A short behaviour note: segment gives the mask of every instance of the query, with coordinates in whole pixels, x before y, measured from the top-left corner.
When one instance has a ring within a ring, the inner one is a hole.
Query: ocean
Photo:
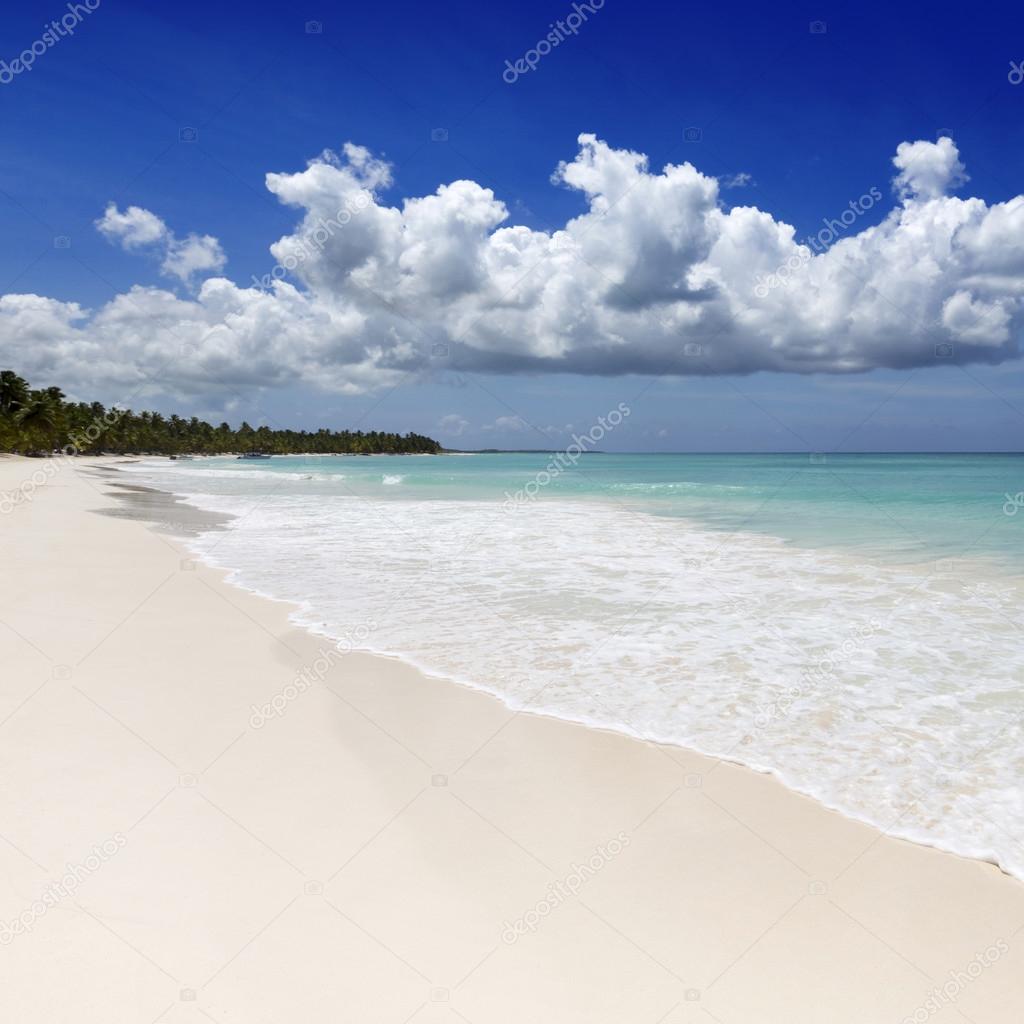
[[[679,745],[775,774],[790,787],[894,835],[993,862],[1024,879],[1024,645],[1020,617],[1024,560],[1024,457],[1015,455],[584,455],[576,461],[541,453],[408,457],[279,457],[257,462],[225,458],[145,461],[123,468],[197,506],[235,516],[226,529],[188,539],[200,558],[230,570],[236,585],[299,605],[298,621],[325,635],[414,663],[425,671],[495,694],[510,706]]]

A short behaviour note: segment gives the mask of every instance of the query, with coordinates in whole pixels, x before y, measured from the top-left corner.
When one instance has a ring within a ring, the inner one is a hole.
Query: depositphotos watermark
[[[298,241],[298,252],[290,252],[273,267],[271,271],[259,278],[252,274],[253,285],[263,290],[271,290],[274,281],[279,280],[314,256],[322,253],[327,241],[333,237],[335,232],[345,227],[354,216],[373,205],[372,195],[362,190],[355,198],[349,198],[333,217],[326,219],[321,217],[313,228],[304,233]]]
[[[569,897],[578,895],[585,882],[592,877],[630,845],[630,837],[621,830],[616,837],[597,847],[594,852],[582,865],[572,864],[569,874],[562,880],[557,880],[549,885],[547,894],[519,919],[504,922],[501,938],[504,943],[512,945],[528,932],[534,933],[543,919],[547,917]]]
[[[588,0],[588,2],[574,2],[571,11],[565,18],[549,24],[550,31],[520,58],[514,62],[507,60],[501,78],[508,84],[514,84],[520,76],[536,69],[541,59],[547,55],[570,35],[575,36],[588,17],[603,8],[606,0]]]
[[[514,492],[505,491],[504,511],[509,511],[535,499],[541,488],[548,485],[570,467],[575,465],[583,454],[592,449],[613,429],[619,426],[632,412],[625,403],[620,403],[617,408],[612,410],[605,416],[600,417],[595,425],[584,435],[573,435],[571,444],[563,451],[556,454],[544,469],[540,471],[520,489]]]
[[[1004,494],[1005,500],[1002,507],[1002,511],[1006,516],[1011,517],[1015,516],[1024,506],[1024,490],[1014,495],[1007,493]]]
[[[773,702],[758,706],[754,720],[755,729],[764,729],[773,722],[789,715],[795,703],[808,694],[835,683],[835,668],[864,646],[872,636],[882,628],[882,624],[873,618],[868,624],[856,627],[852,635],[817,659],[814,664],[803,669],[801,683],[790,687]]]
[[[293,701],[323,681],[332,666],[355,648],[357,644],[363,642],[378,625],[375,621],[369,620],[357,626],[333,647],[320,646],[317,656],[311,664],[303,667],[293,680],[267,702],[258,706],[254,704],[249,707],[252,713],[249,719],[250,728],[259,730],[271,719],[283,717]]]
[[[25,71],[31,71],[37,58],[41,56],[65,37],[72,35],[86,14],[92,13],[99,7],[101,0],[84,0],[80,3],[67,3],[67,12],[58,20],[51,21],[35,41],[17,57],[8,62],[0,60],[0,85],[9,84],[15,76]]]
[[[1009,952],[1009,944],[1001,938],[972,959],[963,970],[949,971],[949,980],[940,986],[935,988],[925,1001],[911,1014],[904,1017],[900,1024],[923,1024],[947,1006],[954,1004],[970,983],[977,980],[987,968],[991,967]]]
[[[30,933],[39,919],[63,900],[73,896],[82,882],[96,871],[126,845],[127,839],[122,832],[118,832],[101,844],[92,847],[92,851],[80,865],[67,864],[65,872],[59,881],[51,883],[32,904],[10,921],[0,921],[0,946],[11,944],[17,936]]]
[[[755,280],[754,294],[759,298],[765,298],[771,290],[791,280],[791,275],[808,264],[814,255],[824,253],[831,244],[862,215],[884,198],[878,186],[872,186],[870,190],[858,199],[851,201],[838,218],[823,218],[824,227],[815,234],[805,238],[801,249],[793,254],[765,278],[759,274]]]

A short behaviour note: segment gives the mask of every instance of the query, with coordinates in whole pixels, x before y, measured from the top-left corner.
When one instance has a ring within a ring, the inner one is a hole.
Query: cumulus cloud
[[[163,220],[151,212],[137,206],[130,206],[123,212],[119,211],[115,203],[109,203],[103,216],[96,221],[97,228],[108,240],[119,243],[127,250],[162,241],[168,237],[169,232]]]
[[[482,430],[489,432],[494,431],[508,433],[520,433],[529,429],[528,425],[521,417],[513,415],[514,416],[502,416],[495,419],[493,423],[482,426]]]
[[[226,262],[226,257],[218,240],[214,236],[191,233],[184,238],[178,238],[159,216],[143,208],[131,205],[122,213],[114,203],[109,203],[102,217],[95,222],[98,229],[107,239],[127,250],[150,247],[162,256],[161,269],[165,275],[176,277],[184,284],[189,284],[195,276],[211,274],[222,270]]]
[[[439,365],[462,372],[525,372],[719,374],[759,371],[841,373],[949,362],[998,362],[1017,355],[1024,297],[1024,195],[994,204],[947,194],[967,177],[952,139],[901,143],[894,158],[896,206],[877,224],[860,228],[844,215],[836,243],[815,252],[798,241],[794,227],[753,205],[724,206],[719,181],[686,162],[653,170],[644,156],[583,133],[576,156],[556,167],[552,183],[578,196],[582,210],[557,230],[543,231],[511,223],[505,203],[483,184],[462,179],[391,206],[381,196],[392,184],[391,167],[363,147],[347,144],[340,154],[324,152],[299,171],[267,174],[268,191],[299,213],[295,230],[269,246],[277,265],[263,287],[246,287],[214,275],[187,299],[158,288],[135,287],[94,312],[55,298],[11,294],[0,299],[1,360],[43,379],[51,372],[65,382],[160,387],[173,393],[303,383],[343,392],[386,386]],[[149,211],[109,207],[97,226],[107,237],[129,248],[161,247],[164,271],[184,280],[219,270],[224,256],[215,238],[191,235],[181,241]],[[758,292],[757,282],[784,265],[798,267],[781,287]]]
[[[189,282],[194,276],[210,274],[222,270],[226,262],[226,257],[217,239],[209,235],[198,235],[193,233],[182,239],[175,238],[171,240],[161,267],[164,273],[178,278],[185,283]]]
[[[438,422],[438,427],[442,434],[446,436],[461,437],[469,426],[469,421],[460,415],[455,413],[442,416]]]
[[[964,166],[960,161],[958,150],[951,138],[943,136],[935,143],[924,141],[904,142],[899,145],[893,163],[899,172],[894,180],[894,186],[902,197],[936,198],[966,183],[969,179]]]

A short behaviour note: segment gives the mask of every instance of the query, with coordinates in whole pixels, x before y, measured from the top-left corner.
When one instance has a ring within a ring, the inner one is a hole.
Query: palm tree
[[[216,427],[194,416],[186,420],[179,416],[120,408],[112,418],[101,403],[68,403],[59,387],[34,390],[12,370],[0,371],[0,451],[51,450],[60,444],[70,442],[83,453],[110,451],[140,454],[174,454],[189,450],[213,453],[254,451],[307,453],[440,452],[441,446],[433,439],[412,433],[404,435],[378,431],[335,431],[324,428],[314,431],[275,430],[263,425],[256,429],[244,421],[236,432],[226,421]]]
[[[29,399],[29,384],[11,370],[0,371],[0,448],[8,449],[14,448],[18,440],[18,431],[15,417]]]
[[[29,400],[29,384],[11,370],[2,370],[0,374],[0,415],[11,416],[19,411]]]
[[[59,428],[59,407],[50,394],[46,392],[33,392],[30,397],[28,403],[19,410],[16,421],[29,447],[42,447],[51,452],[56,445],[56,438]]]

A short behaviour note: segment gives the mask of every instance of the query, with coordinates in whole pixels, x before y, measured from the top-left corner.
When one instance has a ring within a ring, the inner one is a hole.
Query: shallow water
[[[427,670],[497,694],[511,705],[691,747],[774,772],[795,789],[898,835],[989,860],[1024,878],[1024,802],[1019,783],[1024,767],[1024,646],[1019,628],[1024,519],[1008,501],[1024,487],[1024,459],[1014,456],[762,456],[586,456],[565,470],[541,454],[433,457],[275,458],[256,469],[231,459],[161,462],[124,467],[206,509],[235,516],[223,532],[203,534],[189,542],[209,561],[230,568],[242,586],[301,605],[303,623],[340,639],[369,631],[368,649],[402,656]]]

